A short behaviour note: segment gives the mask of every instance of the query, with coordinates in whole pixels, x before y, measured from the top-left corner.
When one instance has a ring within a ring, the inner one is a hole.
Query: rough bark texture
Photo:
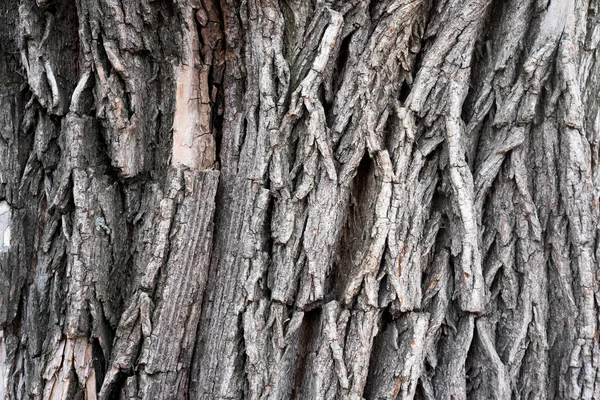
[[[599,293],[600,225],[600,21],[599,0],[1,0],[0,6],[0,399],[600,399]]]

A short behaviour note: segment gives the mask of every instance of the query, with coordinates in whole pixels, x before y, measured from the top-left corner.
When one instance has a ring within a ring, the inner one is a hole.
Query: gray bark
[[[599,0],[10,0],[0,3],[0,398],[13,399],[600,399],[599,289],[600,225],[600,19]]]

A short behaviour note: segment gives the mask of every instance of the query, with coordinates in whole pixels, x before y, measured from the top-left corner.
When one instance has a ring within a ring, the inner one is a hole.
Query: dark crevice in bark
[[[106,371],[108,367],[108,362],[105,358],[105,356],[101,346],[97,338],[92,341],[93,363],[93,367],[95,371],[96,375],[96,383],[97,387],[101,387]]]
[[[295,364],[295,370],[293,373],[293,380],[294,384],[290,395],[290,400],[303,399],[301,390],[307,377],[311,376],[311,371],[307,368],[308,359],[311,355],[311,351],[316,331],[318,330],[321,311],[320,309],[316,309],[305,312],[303,318],[304,322],[300,335],[300,339],[297,351],[297,356],[298,358]]]
[[[333,73],[333,79],[332,86],[335,92],[337,92],[342,83],[342,80],[346,71],[346,67],[349,60],[350,52],[349,50],[350,44],[353,38],[353,32],[351,32],[343,39],[340,45],[339,53],[338,53],[335,66]]]
[[[399,96],[399,100],[401,104],[405,104],[406,100],[408,97],[410,93],[411,88],[409,84],[406,80],[404,80],[401,87]]]
[[[371,221],[364,218],[365,212],[364,205],[368,204],[371,194],[369,191],[374,182],[374,161],[366,152],[361,159],[357,169],[356,174],[351,184],[350,199],[344,220],[344,226],[337,246],[336,257],[337,262],[334,262],[331,273],[328,280],[333,289],[331,300],[335,298],[337,301],[342,301],[346,288],[354,272],[355,264],[360,261],[353,259],[354,254],[354,250],[360,247],[362,243],[370,233],[368,228]],[[326,303],[330,299],[326,299]]]

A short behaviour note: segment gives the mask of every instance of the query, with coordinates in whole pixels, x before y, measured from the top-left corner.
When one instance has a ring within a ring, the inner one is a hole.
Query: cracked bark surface
[[[14,0],[0,4],[0,398],[13,399],[600,399],[599,288],[600,224],[600,2],[596,0],[140,0]]]

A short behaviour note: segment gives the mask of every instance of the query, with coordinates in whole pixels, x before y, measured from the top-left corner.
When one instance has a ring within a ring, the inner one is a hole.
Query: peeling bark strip
[[[0,399],[37,399],[600,399],[599,289],[600,227],[600,0],[331,0],[323,1],[283,0],[17,0],[0,2],[0,362]]]
[[[12,214],[10,205],[5,201],[1,201],[0,204],[0,251],[7,252],[10,247],[11,231],[11,214]]]

